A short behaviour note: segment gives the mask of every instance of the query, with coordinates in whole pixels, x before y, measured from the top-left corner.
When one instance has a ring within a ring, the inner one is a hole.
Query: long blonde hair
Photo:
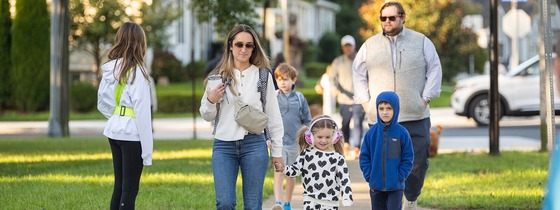
[[[248,62],[260,68],[270,68],[270,60],[266,54],[261,44],[257,35],[251,27],[243,24],[239,24],[234,27],[228,34],[227,39],[224,44],[224,52],[220,61],[217,65],[217,67],[213,70],[211,74],[220,74],[223,80],[224,79],[229,77],[233,79],[233,83],[236,84],[237,82],[234,75],[234,60],[233,55],[230,49],[233,45],[233,40],[238,33],[245,32],[251,34],[255,45],[250,58]],[[230,91],[235,92],[232,85],[230,86]]]
[[[132,78],[131,83],[133,83],[135,79],[136,66],[139,66],[145,78],[149,81],[149,77],[145,69],[144,58],[147,46],[146,43],[146,37],[143,29],[138,24],[131,22],[126,22],[121,26],[117,32],[114,46],[113,46],[108,55],[109,60],[122,59],[119,71],[112,72],[119,82],[126,84],[128,80],[128,70],[132,69]],[[115,62],[116,67],[117,62]]]
[[[318,130],[327,128],[328,129],[333,129],[336,133],[338,128],[335,121],[329,116],[327,115],[321,115],[315,117],[311,122],[312,127],[310,128],[307,126],[303,126],[299,129],[297,133],[298,143],[300,148],[300,152],[312,146],[306,141],[305,136],[305,132],[309,130],[313,136]],[[343,146],[344,142],[344,138],[341,134],[339,139],[333,146],[335,151],[340,154],[344,156],[344,151]]]

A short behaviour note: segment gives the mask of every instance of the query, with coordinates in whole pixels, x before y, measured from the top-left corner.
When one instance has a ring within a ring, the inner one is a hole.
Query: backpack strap
[[[270,72],[271,71],[265,68],[259,68],[259,81],[257,89],[260,94],[260,98],[262,105],[263,112],[267,113],[266,112],[266,99],[268,84],[268,76]],[[272,139],[271,136],[270,132],[267,125],[267,127],[265,127],[264,132],[266,140]]]
[[[295,92],[296,95],[299,103],[300,120],[302,122],[304,121],[303,106],[303,104],[302,97],[301,97],[299,92]]]

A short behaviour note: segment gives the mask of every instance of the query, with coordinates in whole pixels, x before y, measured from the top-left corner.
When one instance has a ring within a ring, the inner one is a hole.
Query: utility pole
[[[69,129],[68,125],[69,119],[69,99],[68,95],[69,85],[68,79],[69,53],[68,43],[69,29],[69,23],[68,0],[52,0],[51,30],[50,73],[50,117],[48,127],[48,136],[53,137],[69,137]]]
[[[489,150],[491,155],[495,155],[496,156],[500,154],[499,147],[499,130],[500,108],[499,98],[498,83],[498,61],[499,63],[498,54],[498,44],[499,46],[498,37],[498,0],[491,0],[490,3],[490,78],[489,101],[489,132],[490,146]]]
[[[548,151],[552,152],[555,145],[555,126],[554,99],[553,80],[551,68],[552,64],[552,42],[553,36],[551,26],[551,12],[552,10],[550,6],[549,0],[541,0],[539,12],[540,17],[539,32],[539,49],[540,59],[539,63],[540,87],[540,96],[541,102],[540,108],[541,130],[541,151]]]

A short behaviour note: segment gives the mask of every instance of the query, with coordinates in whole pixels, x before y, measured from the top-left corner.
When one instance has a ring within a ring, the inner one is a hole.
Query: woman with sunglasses
[[[404,27],[406,15],[402,5],[398,2],[387,2],[382,7],[380,13],[380,20],[383,31],[367,39],[356,55],[353,64],[354,98],[357,103],[361,103],[366,111],[369,123],[374,124],[376,120],[376,108],[375,99],[382,91],[395,91],[401,99],[401,112],[397,121],[407,129],[411,136],[414,150],[413,168],[405,183],[404,194],[406,198],[405,209],[416,209],[416,202],[421,192],[429,163],[428,158],[430,119],[429,103],[431,99],[438,97],[441,91],[442,69],[438,54],[433,43],[423,34]]]
[[[227,83],[221,83],[214,87],[207,87],[201,101],[200,112],[205,121],[214,121],[214,140],[212,158],[212,165],[216,198],[216,209],[236,209],[236,181],[240,169],[242,178],[244,209],[262,209],[262,194],[265,176],[268,167],[269,157],[267,146],[267,140],[271,141],[271,153],[273,165],[278,165],[277,170],[283,169],[284,165],[281,159],[283,127],[276,95],[271,74],[267,73],[267,86],[262,92],[258,92],[258,86],[260,74],[259,69],[269,69],[269,60],[262,47],[256,34],[252,28],[246,25],[237,25],[230,31],[224,44],[224,52],[220,61],[217,66],[210,74],[219,74],[224,81],[232,81]],[[245,103],[257,108],[262,108],[261,93],[265,99],[265,112],[268,116],[268,132],[264,133],[250,133],[234,121],[236,100],[241,100]]]

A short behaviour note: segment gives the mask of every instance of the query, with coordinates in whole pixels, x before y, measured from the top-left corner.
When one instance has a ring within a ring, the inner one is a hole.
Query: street
[[[477,127],[472,119],[455,115],[451,108],[433,108],[431,111],[431,118],[432,126],[443,125],[443,130],[440,139],[439,147],[441,152],[484,150],[488,150],[489,146],[488,133],[488,127]],[[500,122],[500,141],[499,145],[501,150],[538,150],[540,147],[540,120],[539,116],[534,116],[530,117],[504,117]],[[212,130],[211,123],[204,121],[199,117],[194,120],[190,118],[154,119],[154,139],[159,140],[190,139],[194,137],[200,139],[212,139]],[[12,137],[22,138],[37,137],[43,137],[47,136],[48,122],[44,121],[33,121],[31,122],[0,122],[0,139],[4,139]],[[102,137],[105,120],[74,120],[69,123],[71,137]],[[334,120],[340,120],[339,114],[333,114]],[[560,124],[557,116],[556,125]]]

